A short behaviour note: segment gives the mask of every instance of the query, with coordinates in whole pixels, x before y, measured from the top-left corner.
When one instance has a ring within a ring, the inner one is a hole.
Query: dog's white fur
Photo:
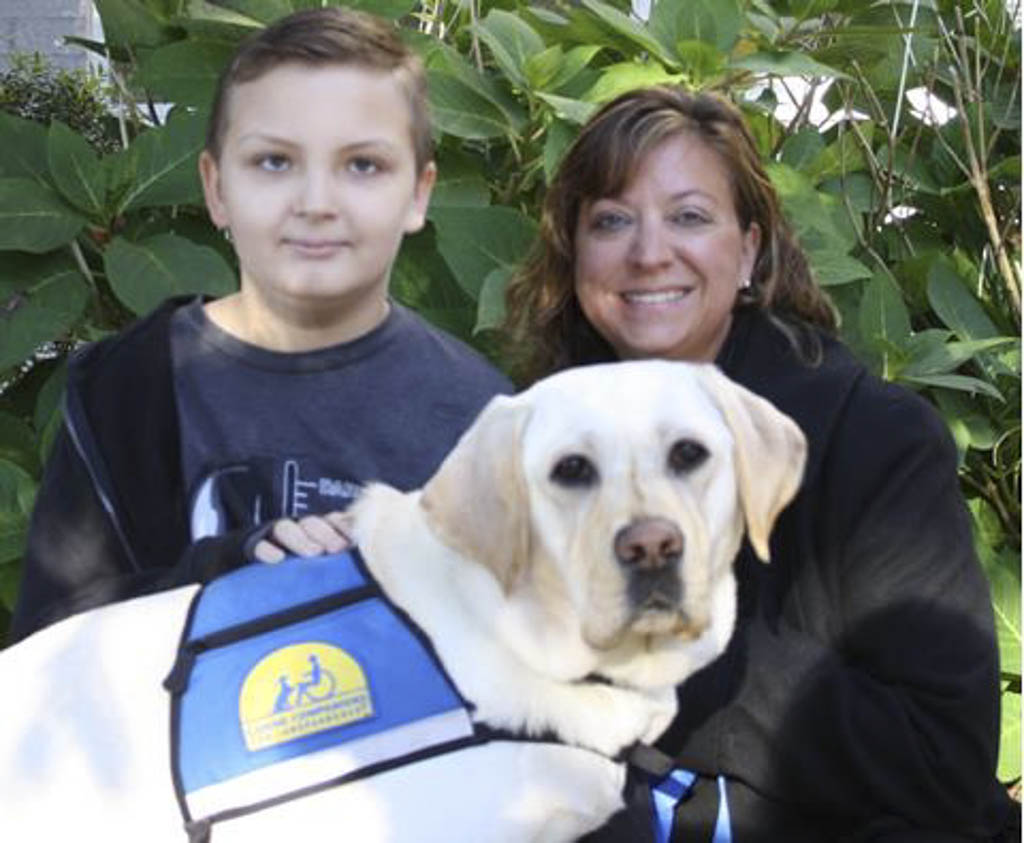
[[[619,807],[623,769],[609,759],[636,740],[655,740],[675,713],[675,685],[723,651],[736,618],[732,564],[745,527],[755,551],[767,560],[770,527],[798,488],[805,456],[805,440],[792,421],[709,366],[649,361],[590,367],[555,375],[517,396],[492,401],[422,492],[404,493],[372,484],[351,510],[351,532],[383,589],[426,631],[462,694],[474,703],[476,721],[537,734],[551,731],[572,747],[535,743],[496,743],[429,760],[214,826],[213,840],[278,840],[297,833],[319,837],[334,827],[357,840],[569,840],[596,826]],[[160,684],[174,660],[176,644],[194,586],[89,612],[56,624],[0,655],[0,836],[6,840],[87,839],[177,841],[184,836],[170,780],[168,698]],[[616,537],[646,518],[678,527],[683,555],[658,577],[678,580],[672,604],[637,597],[634,568],[616,556]],[[708,455],[691,468],[673,470],[668,454],[681,439],[700,444]],[[594,468],[587,482],[567,483],[555,468],[569,456]],[[579,681],[595,674],[611,682]]]

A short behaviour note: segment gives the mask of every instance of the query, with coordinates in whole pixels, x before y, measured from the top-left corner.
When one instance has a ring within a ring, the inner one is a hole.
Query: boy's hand
[[[297,520],[285,518],[276,521],[267,536],[256,544],[253,553],[255,560],[266,563],[278,563],[288,556],[308,557],[341,552],[353,543],[345,531],[343,512],[333,512],[321,516],[313,515]]]

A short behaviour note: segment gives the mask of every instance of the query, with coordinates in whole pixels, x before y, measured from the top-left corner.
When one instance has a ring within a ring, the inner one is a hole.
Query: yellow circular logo
[[[243,682],[239,698],[239,717],[247,748],[254,751],[364,719],[374,715],[373,706],[365,671],[346,650],[321,642],[303,642],[275,650],[259,661],[249,672]]]

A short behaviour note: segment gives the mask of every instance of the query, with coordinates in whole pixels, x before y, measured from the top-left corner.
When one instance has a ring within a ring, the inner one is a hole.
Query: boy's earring
[[[221,229],[221,233],[226,241],[229,243],[233,243],[233,240],[230,228],[226,226]]]
[[[751,280],[749,276],[748,277],[742,278],[739,283],[739,288],[741,290],[750,288],[751,284]]]

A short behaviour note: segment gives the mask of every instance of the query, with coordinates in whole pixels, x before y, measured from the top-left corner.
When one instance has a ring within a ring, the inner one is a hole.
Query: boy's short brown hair
[[[280,19],[244,41],[219,78],[207,130],[205,148],[215,159],[219,159],[223,140],[227,130],[230,93],[234,86],[256,80],[280,65],[294,63],[313,66],[346,65],[393,73],[409,102],[414,153],[418,173],[433,158],[433,146],[428,109],[425,72],[420,58],[401,41],[394,26],[375,16],[347,8],[331,7],[296,12]]]

